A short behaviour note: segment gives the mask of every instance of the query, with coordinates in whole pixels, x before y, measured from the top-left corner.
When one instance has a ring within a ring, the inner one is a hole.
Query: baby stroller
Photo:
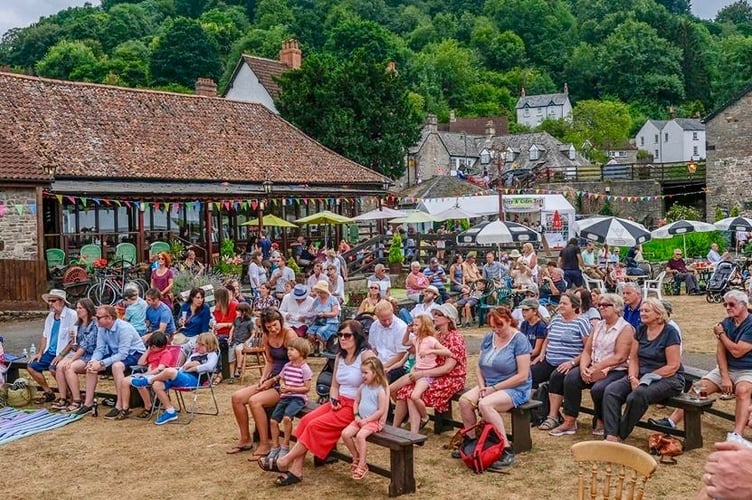
[[[332,382],[335,358],[339,350],[336,334],[327,341],[326,348],[321,354],[328,359],[318,376],[316,382],[316,392],[319,397],[317,403],[322,404],[329,400],[330,389]],[[375,318],[372,314],[366,313],[362,313],[353,319],[359,322],[363,326],[366,337]]]
[[[739,287],[743,287],[743,281],[737,264],[732,262],[723,261],[718,263],[715,270],[707,283],[706,292],[706,300],[710,303],[719,303],[723,301],[723,295],[732,288]]]

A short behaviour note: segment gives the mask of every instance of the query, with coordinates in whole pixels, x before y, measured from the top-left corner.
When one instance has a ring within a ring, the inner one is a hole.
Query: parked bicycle
[[[108,265],[94,267],[94,281],[88,289],[86,295],[97,305],[113,305],[123,299],[125,287],[134,286],[138,288],[140,297],[144,297],[146,291],[150,285],[142,278],[131,276],[132,267],[125,265],[124,260],[119,260],[113,262]]]

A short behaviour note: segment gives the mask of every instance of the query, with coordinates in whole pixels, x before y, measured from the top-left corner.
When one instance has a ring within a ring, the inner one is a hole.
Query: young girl
[[[362,479],[368,471],[366,456],[366,440],[368,436],[382,429],[387,417],[389,402],[387,394],[387,378],[381,361],[376,356],[363,361],[361,365],[361,373],[363,384],[359,387],[353,407],[354,419],[342,432],[342,440],[350,452],[353,458],[351,468],[352,478],[357,480]]]
[[[412,346],[415,352],[416,362],[413,370],[429,370],[437,367],[437,355],[449,358],[453,356],[450,350],[443,346],[435,337],[435,330],[432,318],[426,315],[420,315],[413,320],[413,330],[417,333],[411,334],[410,329],[406,330],[402,340],[403,346]],[[410,396],[412,400],[421,399],[422,395],[431,385],[434,381],[434,377],[423,377],[416,381],[414,389]],[[390,385],[390,391],[393,395],[402,387],[413,382],[408,374],[401,377]],[[422,415],[421,425],[417,428],[411,428],[411,432],[417,433],[425,420],[426,415]]]
[[[244,356],[243,352],[246,347],[251,347],[249,342],[254,328],[255,320],[250,304],[244,302],[237,305],[237,316],[233,323],[228,339],[229,344],[228,357],[231,376],[229,383],[231,384],[235,383],[235,379],[240,377],[240,367],[243,364]],[[237,360],[240,360],[240,365],[236,364]]]
[[[153,333],[150,339],[149,347],[138,360],[138,365],[148,366],[146,374],[137,374],[126,377],[122,379],[121,384],[124,393],[128,393],[133,379],[149,375],[154,375],[169,367],[174,366],[177,360],[174,356],[179,355],[180,351],[179,347],[173,350],[168,348],[167,338],[163,332],[159,331]],[[152,403],[149,389],[146,387],[138,387],[138,391],[144,404],[144,410],[137,416],[140,418],[148,418],[152,412]],[[126,418],[129,412],[129,398],[125,398],[123,410],[115,419],[120,420]]]
[[[306,360],[311,351],[312,347],[309,341],[303,338],[293,338],[288,345],[287,353],[289,360],[274,379],[279,385],[280,399],[274,409],[270,420],[272,447],[268,457],[276,459],[286,455],[289,450],[290,439],[292,432],[292,420],[307,402],[307,394],[310,390],[313,373]],[[284,438],[283,443],[280,447],[280,422],[283,426]]]
[[[166,368],[157,374],[132,379],[131,384],[135,387],[144,387],[151,384],[156,396],[160,401],[165,409],[163,413],[156,419],[155,424],[162,425],[178,418],[175,408],[166,391],[173,387],[196,387],[200,373],[212,373],[217,368],[219,344],[216,336],[210,332],[204,332],[197,337],[196,345],[193,352],[189,358],[179,369],[173,368]]]

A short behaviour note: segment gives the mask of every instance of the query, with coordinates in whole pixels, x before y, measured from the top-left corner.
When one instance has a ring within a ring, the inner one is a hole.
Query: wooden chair
[[[646,452],[627,444],[605,441],[587,441],[574,444],[571,448],[574,459],[578,464],[578,500],[586,499],[585,486],[586,467],[590,464],[590,485],[588,498],[592,500],[599,498],[607,499],[612,498],[612,489],[615,489],[615,499],[642,500],[644,493],[645,485],[657,468],[656,460]],[[600,478],[600,463],[604,463],[605,467]],[[616,476],[611,479],[615,471]],[[611,468],[616,465],[616,470]]]
[[[251,347],[245,348],[243,352],[243,356],[242,360],[238,360],[241,368],[241,373],[239,382],[242,384],[247,374],[250,374],[254,370],[258,369],[261,376],[266,362],[265,350],[261,342],[261,335],[252,337]]]

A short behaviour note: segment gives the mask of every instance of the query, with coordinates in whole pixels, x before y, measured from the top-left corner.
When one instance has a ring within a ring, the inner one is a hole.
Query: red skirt
[[[341,408],[335,411],[329,403],[325,403],[312,412],[303,417],[293,433],[297,440],[317,457],[323,459],[328,456],[340,438],[342,432],[354,419],[354,413],[353,408],[354,400],[340,395]]]

